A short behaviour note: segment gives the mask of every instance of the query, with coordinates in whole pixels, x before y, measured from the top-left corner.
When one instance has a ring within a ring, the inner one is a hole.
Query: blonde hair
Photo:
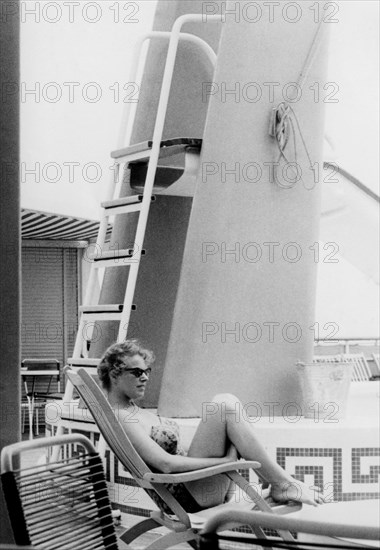
[[[137,355],[141,356],[147,366],[153,363],[155,359],[153,352],[147,349],[145,349],[137,339],[130,339],[119,343],[112,344],[104,353],[97,368],[99,379],[104,389],[110,390],[111,386],[111,373],[118,375],[120,375],[125,365],[124,364],[125,359]]]

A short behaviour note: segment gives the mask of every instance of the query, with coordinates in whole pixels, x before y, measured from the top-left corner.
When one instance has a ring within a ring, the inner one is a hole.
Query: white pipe
[[[120,149],[126,144],[131,144],[131,136],[138,102],[127,103],[123,113],[116,149]],[[136,80],[141,59],[142,48],[145,41],[158,38],[170,40],[173,32],[167,31],[152,31],[142,36],[135,45],[133,57],[133,64],[131,70],[131,74],[130,81],[133,82]],[[205,53],[213,68],[215,67],[217,58],[216,54],[209,44],[199,37],[188,33],[181,33],[178,39],[192,43],[200,48]],[[219,16],[209,16],[211,17],[215,17],[219,18]]]

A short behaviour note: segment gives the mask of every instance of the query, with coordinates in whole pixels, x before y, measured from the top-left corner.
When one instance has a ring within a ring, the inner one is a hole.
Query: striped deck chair
[[[84,435],[74,434],[27,441],[13,444],[3,448],[1,454],[1,475],[3,490],[15,541],[19,545],[32,545],[34,549],[55,550],[118,550],[117,542],[105,478],[101,459],[90,441]],[[61,447],[60,458],[55,462],[21,466],[28,452],[43,448],[47,451],[56,444]],[[71,448],[75,445],[77,452],[73,453]]]
[[[379,379],[380,377],[380,354],[378,353],[373,353],[372,356],[374,364],[376,368],[376,370],[373,376],[375,379]]]
[[[352,364],[353,368],[351,380],[356,382],[358,381],[362,382],[371,380],[372,376],[371,370],[363,353],[356,353],[358,354],[324,355],[318,355],[313,357],[313,362],[318,363],[324,363],[322,362],[331,363],[341,361],[347,363]]]
[[[349,354],[342,354],[342,358],[344,362],[351,363],[353,367],[352,381],[367,381],[371,380],[372,376],[371,370],[363,353],[353,353]]]

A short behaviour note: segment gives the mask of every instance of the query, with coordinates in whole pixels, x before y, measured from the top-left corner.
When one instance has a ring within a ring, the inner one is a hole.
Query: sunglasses
[[[135,368],[130,369],[128,368],[123,369],[122,373],[126,372],[131,374],[136,378],[140,378],[144,373],[149,379],[149,376],[151,372],[152,369],[149,367],[145,369]]]

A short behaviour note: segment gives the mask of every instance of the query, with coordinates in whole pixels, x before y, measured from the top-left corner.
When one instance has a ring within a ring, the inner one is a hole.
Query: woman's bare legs
[[[201,457],[205,458],[214,457],[223,457],[227,454],[231,457],[231,461],[238,460],[238,454],[235,447],[231,443],[227,434],[226,426],[222,421],[220,413],[218,419],[208,415],[202,418],[189,448],[188,456],[193,457]],[[228,492],[234,485],[225,475],[219,475],[203,480],[186,483],[186,486],[197,502],[203,507],[215,506],[224,502]],[[224,397],[224,395],[216,396],[210,407],[219,407],[219,403],[214,401]]]
[[[188,456],[199,457],[220,457],[225,456],[231,442],[241,457],[247,460],[254,460],[261,463],[261,467],[258,472],[262,478],[271,484],[271,496],[276,500],[280,501],[295,500],[314,505],[324,500],[313,490],[290,476],[272,459],[256,436],[253,428],[243,413],[243,405],[236,397],[230,394],[218,394],[210,403],[205,406],[205,411],[189,449]],[[223,502],[228,489],[229,483],[224,476],[214,476],[206,487],[204,480],[187,485],[194,498],[203,506],[209,506]],[[236,459],[232,455],[231,460]]]

